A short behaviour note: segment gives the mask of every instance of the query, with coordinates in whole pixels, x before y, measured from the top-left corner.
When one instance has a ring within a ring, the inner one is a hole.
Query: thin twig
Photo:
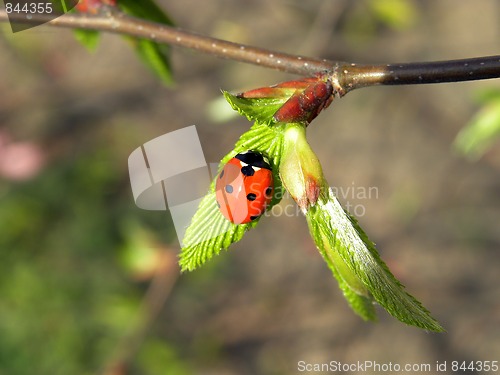
[[[83,14],[66,14],[55,19],[45,14],[33,14],[29,20],[23,15],[10,13],[10,19],[20,23],[45,23],[50,26],[96,30],[137,37],[171,45],[195,50],[215,56],[305,76],[310,76],[332,70],[336,62],[325,60],[303,57],[235,43],[200,35],[195,33],[129,16],[112,8],[108,8],[107,12],[94,16]],[[5,11],[0,11],[0,22],[9,21]]]
[[[349,91],[356,88],[370,86],[379,84],[384,85],[395,85],[424,84],[478,80],[491,79],[500,77],[500,55],[484,57],[456,60],[429,62],[406,63],[398,64],[374,65],[359,65],[353,64],[343,65],[338,68],[338,74],[339,84]]]
[[[100,14],[95,16],[76,14],[67,14],[55,19],[49,15],[33,14],[29,20],[23,14],[9,14],[12,22],[38,24],[45,22],[49,26],[96,30],[138,37],[172,45],[192,49],[215,56],[305,76],[321,75],[327,74],[334,84],[337,96],[341,96],[357,88],[375,85],[394,85],[421,84],[489,79],[500,77],[500,55],[495,56],[456,60],[433,62],[375,65],[365,65],[298,56],[216,39],[165,25],[139,19],[126,15],[114,8],[110,7]],[[10,21],[5,11],[0,11],[0,22]]]

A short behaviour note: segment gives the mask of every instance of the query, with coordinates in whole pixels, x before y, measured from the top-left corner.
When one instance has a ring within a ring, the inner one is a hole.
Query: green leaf
[[[458,134],[454,142],[454,147],[458,152],[472,160],[476,160],[482,156],[500,135],[500,96],[490,95],[487,102],[467,125]]]
[[[161,79],[164,84],[169,85],[173,83],[170,60],[170,47],[164,44],[160,44],[150,40],[126,37],[131,40],[135,48],[136,52],[144,63]],[[123,11],[135,17],[171,26],[175,25],[170,17],[152,0],[120,0],[118,4]]]
[[[161,79],[164,84],[169,85],[173,84],[173,79],[171,69],[169,55],[169,46],[159,44],[149,40],[132,38],[127,37],[133,44],[136,52],[143,62]]]
[[[316,245],[339,284],[339,286],[352,309],[365,320],[376,320],[376,314],[373,298],[367,289],[362,283],[360,279],[350,270],[335,249],[336,239],[336,233],[328,232],[326,225],[321,225],[319,220],[313,219],[314,214],[306,215],[311,235]]]
[[[138,56],[161,80],[165,85],[173,85],[173,80],[170,59],[170,47],[164,44],[160,44],[150,40],[128,37],[124,37],[131,42]],[[151,21],[171,26],[175,25],[171,18],[152,0],[118,0],[118,7],[126,13],[137,18]],[[83,30],[76,30],[75,35],[76,39],[92,52],[95,49],[99,40],[99,33],[95,31]]]
[[[344,211],[331,189],[324,185],[317,204],[310,208],[306,215],[313,237],[321,252],[337,279],[341,280],[340,285],[353,309],[364,318],[370,320],[374,318],[374,311],[370,306],[372,297],[392,315],[404,323],[437,332],[443,331],[442,327],[416,299],[405,291],[403,285],[394,277],[378,254],[373,243],[369,240],[355,219]]]
[[[244,116],[250,121],[256,121],[262,124],[271,124],[275,122],[273,116],[276,112],[289,98],[297,89],[281,89],[286,95],[280,97],[264,98],[243,98],[229,93],[223,90],[223,95],[232,107],[234,109]]]
[[[182,271],[189,270],[193,270],[207,261],[217,254],[223,249],[227,249],[231,244],[240,240],[248,229],[256,224],[254,222],[246,224],[236,225],[231,223],[223,217],[218,208],[216,203],[213,182],[209,193],[204,197],[190,225],[187,229],[183,242],[183,247],[181,251],[179,263]]]
[[[91,52],[95,51],[98,45],[100,38],[100,33],[96,31],[92,30],[79,29],[75,29],[74,32],[75,37],[77,40],[79,42]]]
[[[200,266],[222,250],[226,250],[230,245],[240,240],[247,231],[256,226],[260,218],[250,223],[237,225],[230,222],[220,213],[215,197],[215,179],[211,184],[208,194],[203,198],[193,219],[186,231],[181,251],[179,263],[182,271],[193,270]],[[283,136],[283,126],[281,125],[271,127],[263,124],[255,123],[248,132],[244,133],[236,144],[234,149],[223,158],[219,166],[219,172],[227,161],[239,153],[248,150],[252,150],[266,155],[272,165],[279,165]],[[277,168],[273,168],[275,195],[267,209],[269,210],[282,199],[282,186],[277,172]]]
[[[152,0],[118,0],[118,6],[125,12],[136,17],[149,20],[155,22],[161,23],[166,25],[173,26],[174,24],[173,20]]]

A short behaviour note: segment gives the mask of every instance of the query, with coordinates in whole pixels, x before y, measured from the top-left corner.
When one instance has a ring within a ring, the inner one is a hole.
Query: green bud
[[[321,166],[317,157],[307,142],[305,132],[305,124],[299,123],[287,124],[284,134],[284,139],[283,152],[279,169],[281,179],[284,186],[298,205],[304,214],[305,214],[310,207],[315,205],[318,199],[324,179]]]

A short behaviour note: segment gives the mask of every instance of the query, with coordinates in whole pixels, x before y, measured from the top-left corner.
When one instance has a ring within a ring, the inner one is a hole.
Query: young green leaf
[[[318,204],[310,208],[306,215],[312,235],[322,254],[336,277],[345,283],[340,285],[346,295],[346,286],[348,287],[347,296],[352,308],[365,319],[370,319],[374,317],[373,311],[368,307],[371,296],[392,315],[404,323],[432,331],[440,332],[444,330],[439,324],[419,302],[404,290],[404,286],[394,277],[378,254],[373,243],[369,240],[354,218],[344,211],[331,189],[326,185],[322,187]],[[363,284],[363,289],[358,280]],[[367,289],[370,294],[365,294]],[[328,240],[323,239],[327,236]]]
[[[146,39],[128,38],[134,47],[137,54],[146,65],[161,79],[164,84],[169,85],[173,83],[169,54],[169,47],[165,45],[162,45]]]
[[[165,84],[170,86],[173,82],[170,60],[170,47],[164,44],[160,44],[150,40],[128,37],[124,37],[131,42],[140,58],[161,80]],[[126,13],[138,18],[168,25],[173,27],[173,22],[169,16],[152,0],[120,0],[117,4],[118,8]],[[94,31],[82,30],[76,30],[75,35],[76,39],[91,51],[95,49],[99,40],[99,33]],[[96,9],[106,5],[98,3],[99,6],[96,5]]]
[[[245,224],[236,225],[231,223],[221,215],[216,203],[214,188],[212,183],[209,193],[203,198],[195,215],[186,231],[181,251],[179,263],[182,271],[193,270],[207,261],[224,249],[227,249],[231,244],[240,240],[248,229],[254,226],[256,222]]]
[[[405,323],[434,331],[442,331],[441,327],[429,314],[416,299],[404,291],[404,287],[394,277],[380,258],[373,243],[369,240],[354,218],[344,211],[325,180],[319,161],[307,142],[305,132],[305,124],[287,124],[284,133],[283,152],[279,169],[283,184],[306,215],[311,234],[321,254],[339,283],[341,289],[354,311],[366,320],[374,320],[376,316],[373,304],[374,300],[384,307],[389,313]]]
[[[335,249],[335,246],[339,246],[336,240],[336,234],[331,232],[325,232],[327,226],[321,225],[321,220],[313,219],[315,215],[312,213],[306,216],[310,231],[314,241],[321,254],[338,282],[339,286],[352,309],[365,320],[376,320],[376,313],[374,305],[374,300],[368,290],[361,281],[348,267]]]
[[[273,116],[276,112],[289,98],[297,90],[293,89],[287,89],[287,95],[278,97],[250,98],[246,98],[235,95],[225,91],[223,91],[223,95],[232,107],[236,111],[247,118],[250,121],[254,121],[268,125],[274,122]]]
[[[118,5],[122,10],[129,14],[142,19],[145,19],[171,26],[175,25],[174,24],[173,20],[169,17],[167,13],[162,10],[156,3],[154,0],[119,0]]]
[[[150,40],[129,38],[133,40],[133,44],[137,53],[144,63],[150,67],[157,75],[161,79],[164,84],[169,85],[173,83],[170,60],[170,47],[167,45],[156,43]],[[171,26],[174,25],[173,20],[152,0],[120,0],[118,4],[123,11],[135,17]]]
[[[246,231],[256,226],[259,219],[247,224],[233,224],[223,217],[216,203],[215,194],[215,181],[213,181],[207,194],[202,200],[187,230],[184,238],[179,261],[182,271],[193,270],[207,261],[224,249],[228,248],[231,244],[241,240]],[[281,155],[283,126],[268,126],[263,124],[255,123],[250,130],[242,135],[232,151],[223,158],[219,166],[219,172],[226,162],[240,152],[251,150],[264,154],[268,157],[271,165],[279,164]],[[277,173],[273,171],[275,195],[268,209],[281,200],[282,194],[282,185]]]
[[[169,85],[173,83],[170,60],[170,48],[168,45],[160,44],[150,40],[126,37],[132,44],[141,60],[161,79],[164,84]],[[126,13],[141,19],[149,20],[171,26],[173,26],[173,22],[169,16],[152,0],[119,0],[117,6]],[[75,35],[76,39],[92,52],[95,49],[99,40],[99,33],[95,31],[83,30],[76,30]],[[99,5],[104,7],[104,4]]]

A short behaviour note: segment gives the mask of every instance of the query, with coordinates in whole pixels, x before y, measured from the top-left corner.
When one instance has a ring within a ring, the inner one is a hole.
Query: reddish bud
[[[300,93],[297,92],[293,95],[288,100],[274,115],[274,119],[278,122],[285,122],[289,123],[294,122],[305,122],[309,123],[325,108],[330,104],[333,99],[333,87],[330,81],[320,81],[309,85]]]
[[[248,99],[260,99],[264,98],[283,99],[284,103],[274,114],[273,117],[276,122],[293,123],[309,123],[325,108],[327,108],[333,99],[333,86],[330,80],[325,80],[325,77],[310,77],[300,80],[288,81],[272,86],[255,89],[238,94],[237,97]]]
[[[86,13],[97,14],[102,6],[116,6],[116,0],[80,0],[76,6],[76,8],[79,12],[84,13]]]
[[[309,77],[301,80],[296,80],[283,82],[275,85],[260,88],[251,90],[238,94],[237,97],[242,98],[252,99],[261,98],[276,98],[289,96],[290,92],[301,91],[308,87],[310,84],[318,82],[318,78],[313,77]]]

